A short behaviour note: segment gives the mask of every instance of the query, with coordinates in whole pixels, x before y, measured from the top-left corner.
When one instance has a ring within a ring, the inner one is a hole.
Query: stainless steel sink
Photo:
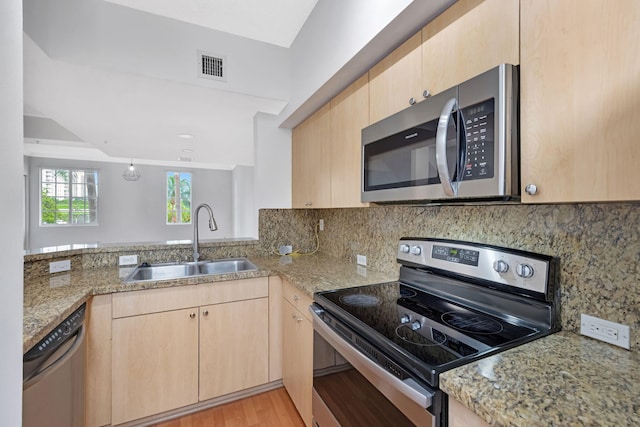
[[[205,262],[198,262],[198,268],[199,274],[225,274],[258,270],[257,267],[246,258],[236,258],[234,259],[227,259]]]
[[[259,270],[256,266],[246,258],[233,258],[229,259],[210,260],[197,262],[175,263],[143,264],[137,267],[125,278],[124,282],[150,281],[176,279],[196,276],[201,275],[214,275],[245,272]]]

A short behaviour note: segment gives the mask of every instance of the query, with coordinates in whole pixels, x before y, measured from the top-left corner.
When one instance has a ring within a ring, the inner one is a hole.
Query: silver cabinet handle
[[[445,105],[439,119],[436,135],[436,165],[443,189],[447,196],[457,196],[459,187],[464,175],[466,163],[467,145],[466,126],[462,111],[458,107],[456,98],[451,98]],[[455,109],[457,114],[456,133],[456,147],[455,170],[452,177],[448,166],[447,151],[447,134],[449,121]]]
[[[535,195],[537,192],[537,186],[534,184],[528,184],[527,186],[526,184],[525,190],[526,194],[531,195]]]
[[[293,296],[294,301],[298,301],[302,298],[300,296],[296,295]]]
[[[409,100],[409,105],[413,105],[416,104],[416,99],[413,97],[412,96]]]
[[[208,310],[204,310],[203,312],[203,316],[208,316],[209,313]]]
[[[431,94],[429,90],[427,89],[426,88],[423,92],[423,96],[424,98],[428,98]]]
[[[189,317],[192,319],[196,317],[196,314],[192,312],[193,313],[190,313]]]
[[[297,322],[299,323],[300,322],[304,319],[303,318],[296,315],[297,314],[292,314],[292,319],[293,319]]]
[[[312,202],[308,201],[309,202],[305,202],[304,205],[305,206],[312,206]]]

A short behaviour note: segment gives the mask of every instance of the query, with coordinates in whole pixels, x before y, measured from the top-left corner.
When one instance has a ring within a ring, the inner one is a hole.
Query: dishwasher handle
[[[81,325],[72,338],[68,342],[73,341],[72,345],[56,360],[53,363],[47,364],[48,360],[44,361],[40,368],[36,370],[23,381],[23,391],[55,372],[60,367],[66,363],[80,349],[85,338],[85,326]]]

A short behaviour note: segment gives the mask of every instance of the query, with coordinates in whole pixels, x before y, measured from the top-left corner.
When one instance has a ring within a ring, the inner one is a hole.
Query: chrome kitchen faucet
[[[199,251],[199,244],[198,221],[198,214],[200,209],[204,207],[208,211],[209,217],[209,227],[211,231],[217,231],[217,225],[211,208],[208,204],[204,203],[198,206],[195,211],[194,218],[194,226],[193,249],[193,254],[194,262],[198,262],[200,256]]]

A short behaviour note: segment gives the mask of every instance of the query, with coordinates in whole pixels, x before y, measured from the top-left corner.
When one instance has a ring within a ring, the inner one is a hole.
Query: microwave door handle
[[[453,110],[456,106],[457,102],[456,98],[451,98],[446,102],[439,119],[436,134],[436,165],[443,189],[446,195],[452,197],[457,195],[457,186],[452,182],[447,160],[447,136],[448,124]]]

